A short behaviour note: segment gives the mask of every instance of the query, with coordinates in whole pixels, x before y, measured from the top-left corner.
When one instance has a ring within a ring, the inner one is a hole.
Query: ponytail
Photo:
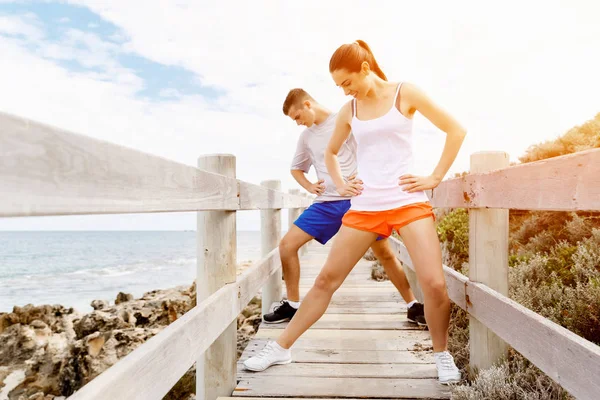
[[[386,76],[381,69],[376,61],[372,51],[368,45],[367,44],[367,43],[362,40],[356,40],[355,44],[357,44],[368,53],[370,60],[371,61],[367,60],[368,64],[369,62],[370,67],[379,77],[385,81],[387,81],[387,77]]]
[[[377,62],[368,44],[360,39],[351,44],[345,44],[339,47],[334,53],[331,58],[329,67],[330,73],[339,69],[345,69],[351,72],[359,72],[362,67],[362,63],[366,61],[374,73],[383,80],[387,81],[387,77],[383,72]]]

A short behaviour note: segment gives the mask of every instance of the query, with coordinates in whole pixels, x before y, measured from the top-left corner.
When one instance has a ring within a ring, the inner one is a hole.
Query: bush
[[[511,216],[511,221],[518,218],[520,223],[511,232],[510,238],[511,246],[509,277],[510,297],[517,302],[592,342],[600,344],[600,232],[597,215],[580,213],[516,213]],[[499,365],[474,377],[468,367],[469,355],[469,328],[468,313],[453,304],[449,334],[449,348],[469,384],[455,387],[454,399],[571,399],[568,394],[541,371],[512,349],[509,358]],[[468,213],[462,209],[455,209],[438,221],[438,232],[442,246],[444,263],[465,274],[468,267]]]
[[[456,400],[565,400],[573,398],[567,392],[519,354],[515,352],[511,352],[509,359],[500,364],[481,372],[470,384],[455,387],[452,398]]]
[[[582,240],[576,247],[562,241],[554,247],[546,254],[536,254],[528,261],[517,263],[509,272],[510,295],[512,299],[532,310],[592,342],[600,344],[600,229],[594,229],[591,236]]]
[[[443,246],[444,265],[445,264],[459,271],[462,270],[464,264],[468,262],[469,254],[469,224],[468,213],[466,209],[455,209],[447,214],[438,221],[437,228],[438,236]]]

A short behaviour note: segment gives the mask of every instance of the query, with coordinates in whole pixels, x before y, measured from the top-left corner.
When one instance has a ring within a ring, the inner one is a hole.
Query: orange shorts
[[[435,216],[432,207],[429,202],[422,202],[407,205],[395,209],[380,211],[363,211],[349,210],[344,216],[342,220],[343,225],[356,229],[376,233],[384,237],[389,237],[394,229],[398,231],[402,227],[416,220],[431,217],[435,220]]]

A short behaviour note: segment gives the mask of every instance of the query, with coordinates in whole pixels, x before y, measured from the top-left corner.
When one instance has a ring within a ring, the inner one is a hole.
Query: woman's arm
[[[344,180],[338,160],[337,155],[345,141],[347,140],[351,132],[350,122],[352,117],[351,104],[350,101],[342,107],[337,117],[334,131],[331,137],[328,145],[325,151],[324,158],[326,166],[339,194],[343,196],[355,196],[360,194],[362,190],[362,182],[354,177],[350,177],[347,182]]]
[[[401,101],[406,101],[409,105],[410,113],[419,112],[438,128],[447,134],[444,148],[440,159],[431,176],[421,177],[408,174],[401,176],[399,183],[405,191],[412,192],[426,190],[435,188],[443,179],[456,158],[466,135],[466,130],[462,127],[458,121],[426,95],[423,91],[413,84],[405,83],[401,89]]]

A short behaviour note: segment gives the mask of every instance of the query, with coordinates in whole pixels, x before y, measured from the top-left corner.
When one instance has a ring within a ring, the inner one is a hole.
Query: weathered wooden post
[[[479,282],[508,297],[508,250],[509,214],[507,209],[470,208],[469,213],[469,279],[474,282]],[[483,369],[488,368],[508,354],[508,345],[475,318],[470,315],[470,364],[472,368]],[[509,155],[504,152],[479,152],[471,155],[470,164],[470,173],[481,173],[509,167]]]
[[[236,254],[236,211],[203,211],[197,213],[197,305],[226,284],[235,282],[237,265]],[[196,394],[198,400],[214,400],[220,397],[229,397],[236,385],[237,334],[237,320],[234,320],[204,354],[196,362]],[[198,168],[232,178],[236,178],[236,159],[234,155],[218,154],[202,156],[198,159]],[[236,186],[237,191],[237,183],[233,181]]]
[[[278,246],[281,238],[281,209],[270,208],[261,210],[261,233],[262,243],[261,250],[263,258]],[[272,304],[281,300],[282,296],[282,271],[280,267],[268,280],[262,289],[262,315],[269,313]],[[281,181],[277,180],[268,180],[261,182],[261,185],[271,189],[279,191],[281,188]],[[275,206],[271,202],[270,207]]]

